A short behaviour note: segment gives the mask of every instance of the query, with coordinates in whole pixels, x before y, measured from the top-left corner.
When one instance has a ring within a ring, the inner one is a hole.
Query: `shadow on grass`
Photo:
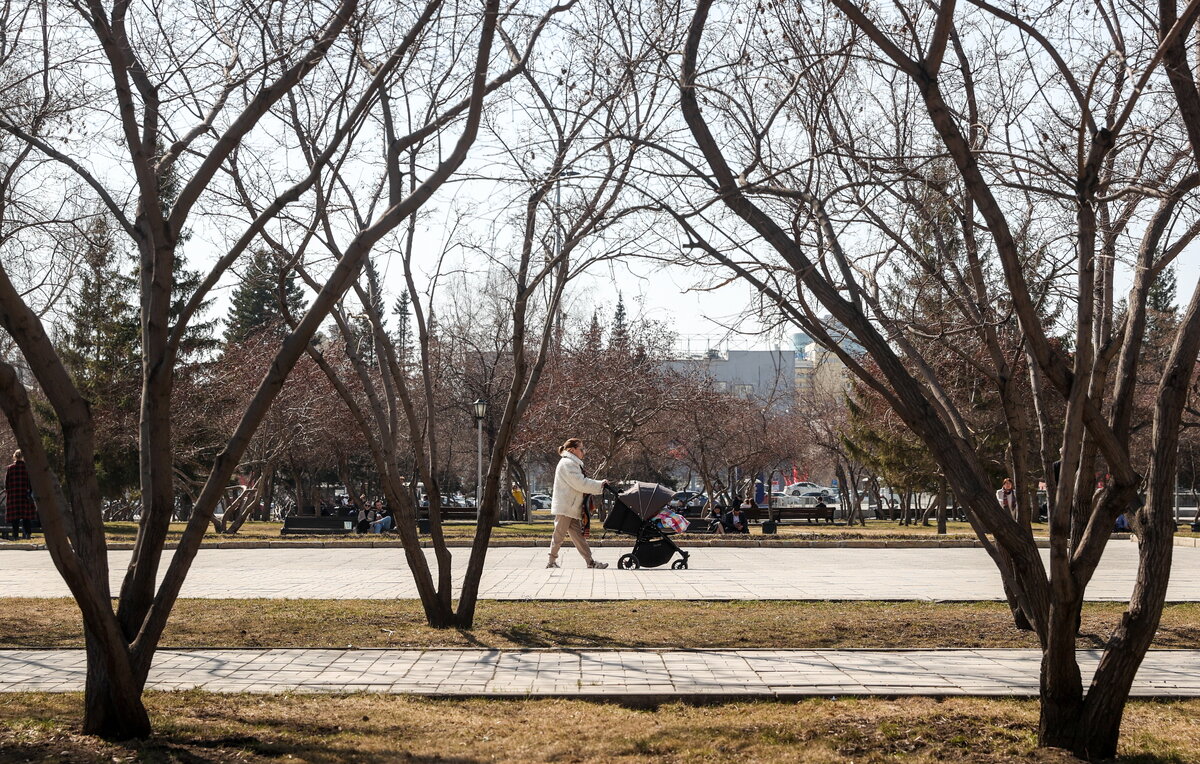
[[[133,760],[151,762],[178,762],[182,764],[208,764],[216,762],[241,761],[298,760],[323,764],[350,761],[394,761],[449,764],[476,764],[482,760],[474,757],[446,755],[409,750],[397,734],[380,746],[378,740],[365,752],[355,737],[337,739],[335,729],[322,734],[322,725],[297,725],[293,719],[279,719],[278,724],[289,732],[287,737],[273,740],[250,735],[206,735],[192,730],[161,733],[142,741],[107,742],[81,734],[53,735],[50,739],[35,741],[4,741],[0,748],[0,761],[38,761],[76,764]]]
[[[499,637],[521,647],[530,648],[623,648],[631,649],[647,646],[641,641],[617,638],[610,634],[602,634],[552,629],[535,629],[517,625],[493,632]]]

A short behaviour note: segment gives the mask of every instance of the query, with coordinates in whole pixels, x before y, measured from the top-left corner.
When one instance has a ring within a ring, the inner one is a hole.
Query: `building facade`
[[[777,349],[771,350],[713,350],[695,357],[679,359],[670,362],[671,367],[682,372],[691,371],[698,368],[709,377],[716,391],[723,392],[742,399],[756,399],[780,408],[790,408],[795,397],[796,377],[795,373],[796,355],[793,349]]]

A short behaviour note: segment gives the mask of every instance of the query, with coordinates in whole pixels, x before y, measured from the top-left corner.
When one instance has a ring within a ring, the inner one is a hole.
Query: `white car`
[[[821,490],[821,486],[811,482],[802,481],[788,485],[784,490],[784,494],[791,496],[799,496],[811,490]]]

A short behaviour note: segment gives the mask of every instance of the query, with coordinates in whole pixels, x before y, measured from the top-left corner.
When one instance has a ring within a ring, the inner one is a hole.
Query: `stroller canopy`
[[[659,484],[643,482],[637,482],[618,496],[620,500],[637,514],[644,521],[650,520],[668,504],[674,495],[674,491]]]

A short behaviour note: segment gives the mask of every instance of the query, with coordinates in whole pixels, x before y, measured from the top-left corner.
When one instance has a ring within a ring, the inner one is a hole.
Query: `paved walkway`
[[[738,650],[670,651],[648,650],[389,650],[236,649],[232,650],[159,650],[147,685],[150,690],[200,689],[216,692],[369,692],[456,696],[521,696],[675,698],[703,696],[777,698],[816,695],[953,695],[1036,696],[1040,655],[1036,650]],[[0,691],[81,691],[86,674],[83,650],[0,650]],[[1151,651],[1131,689],[1134,696],[1200,697],[1200,651]],[[1100,653],[1091,651],[1078,654],[1085,677],[1093,671]]]
[[[627,571],[614,569],[617,559],[627,548],[596,549],[596,558],[614,565],[606,571],[586,570],[574,549],[563,550],[560,570],[545,570],[546,550],[537,548],[499,548],[490,550],[480,595],[482,599],[521,600],[707,599],[712,600],[997,600],[1003,597],[999,574],[985,551],[977,549],[774,549],[700,548],[692,550],[689,570],[662,568]],[[239,598],[388,599],[417,597],[412,578],[400,549],[203,549],[198,555],[181,593],[184,598]],[[5,596],[50,597],[69,596],[46,551],[0,551],[0,592]],[[1088,600],[1128,600],[1136,574],[1136,546],[1128,541],[1113,541],[1088,590]],[[1200,601],[1200,548],[1175,547],[1173,573],[1167,597],[1171,601]],[[130,554],[121,551],[111,553],[113,591],[117,590]],[[454,550],[454,582],[458,588],[467,559],[467,549]]]

